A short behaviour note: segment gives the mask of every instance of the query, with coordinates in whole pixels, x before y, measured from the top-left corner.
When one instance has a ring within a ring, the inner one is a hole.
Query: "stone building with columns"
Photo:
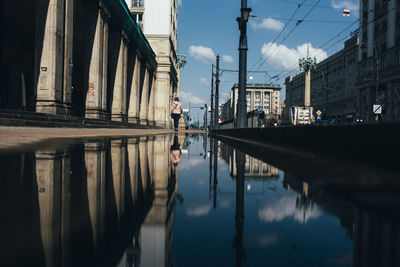
[[[1,1],[0,6],[0,78],[2,85],[0,92],[0,108],[13,109],[21,109],[51,114],[73,115],[84,118],[107,119],[155,126],[157,120],[163,120],[165,126],[164,117],[157,117],[160,107],[164,108],[165,103],[160,103],[159,98],[164,98],[164,92],[157,92],[156,80],[157,63],[155,54],[125,2],[121,0],[101,0],[97,1],[83,0],[42,0],[26,1],[19,0],[15,1]]]
[[[134,18],[141,27],[145,35],[156,55],[157,64],[156,77],[156,85],[158,93],[156,97],[157,106],[156,107],[156,122],[158,126],[164,127],[170,123],[169,112],[169,108],[172,102],[174,96],[179,95],[179,71],[177,49],[178,51],[177,30],[178,0],[125,0],[129,7]]]

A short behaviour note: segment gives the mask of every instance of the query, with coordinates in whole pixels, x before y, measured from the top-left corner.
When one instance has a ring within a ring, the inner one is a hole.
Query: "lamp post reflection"
[[[213,168],[214,172],[213,183],[213,208],[216,209],[217,203],[217,187],[218,181],[217,177],[218,159],[218,140],[214,139],[213,144],[213,150],[214,164]]]
[[[236,259],[235,257],[236,266],[241,266],[243,261],[245,257],[245,251],[243,243],[244,214],[244,181],[245,153],[236,150],[236,165],[237,171],[236,169],[237,174],[236,179],[236,213],[235,217],[236,229],[236,235],[234,240],[233,245],[236,251]]]

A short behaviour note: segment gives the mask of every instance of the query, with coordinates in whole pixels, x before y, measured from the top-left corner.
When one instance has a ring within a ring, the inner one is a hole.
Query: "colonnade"
[[[0,23],[7,29],[12,26],[11,17],[24,16],[35,22],[29,25],[20,24],[16,27],[26,28],[35,35],[23,36],[19,39],[9,39],[5,36],[0,36],[1,41],[5,45],[0,47],[0,55],[5,60],[1,65],[2,71],[1,78],[7,88],[0,95],[0,107],[22,107],[26,109],[34,108],[35,112],[51,114],[72,115],[88,118],[112,120],[148,125],[166,126],[170,124],[168,111],[171,100],[171,85],[158,86],[156,56],[140,28],[133,20],[128,7],[123,2],[115,0],[32,0],[35,8],[18,10],[11,4],[4,4],[12,15]],[[25,66],[17,62],[18,52],[23,58]],[[21,43],[27,43],[22,48],[17,45]],[[16,56],[8,56],[9,52]]]

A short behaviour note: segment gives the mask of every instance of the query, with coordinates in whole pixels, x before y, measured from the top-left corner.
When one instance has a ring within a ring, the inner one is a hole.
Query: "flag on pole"
[[[350,16],[350,10],[348,9],[344,9],[343,12],[343,16]]]

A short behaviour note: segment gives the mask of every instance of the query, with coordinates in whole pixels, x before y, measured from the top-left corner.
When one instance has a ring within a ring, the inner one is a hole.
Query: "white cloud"
[[[310,209],[305,210],[304,208],[296,208],[296,196],[284,196],[284,197],[270,201],[261,208],[258,213],[258,217],[265,222],[269,222],[280,221],[288,217],[294,218],[296,220],[300,222],[307,222],[309,219],[314,218],[321,216],[321,210],[316,206],[314,206]]]
[[[203,84],[208,86],[209,84],[209,80],[203,77],[200,77],[200,82]]]
[[[297,46],[296,49],[291,49],[284,45],[279,45],[270,42],[263,45],[261,49],[261,52],[264,58],[267,59],[268,63],[277,67],[282,68],[288,70],[295,68],[298,64],[299,58],[306,57],[307,53],[307,43]],[[327,58],[327,53],[321,49],[313,48],[311,43],[309,43],[309,53],[312,57],[316,56],[318,63],[326,58]]]
[[[359,9],[359,5],[357,2],[347,1],[346,0],[342,1],[338,0],[340,1],[331,0],[331,4],[333,8],[338,9],[349,9],[354,15],[358,12],[354,12],[354,11]]]
[[[197,217],[204,216],[208,214],[212,207],[211,203],[202,203],[198,204],[194,204],[187,208],[186,212],[187,216]]]
[[[233,57],[229,55],[223,55],[222,58],[223,61],[227,63],[233,63],[234,61]]]
[[[195,58],[204,62],[209,63],[207,62],[212,62],[214,61],[216,57],[215,54],[211,48],[202,46],[201,45],[199,46],[190,46],[189,49],[189,54]]]
[[[189,92],[187,92],[181,91],[180,95],[181,101],[186,103],[197,104],[204,105],[204,103],[208,103],[203,99],[198,97]]]
[[[264,18],[263,20],[258,23],[254,21],[250,21],[250,25],[254,30],[261,29],[266,29],[276,31],[280,31],[283,29],[284,25],[283,23],[277,20],[270,18]]]
[[[178,6],[182,5],[182,0],[178,0]]]

